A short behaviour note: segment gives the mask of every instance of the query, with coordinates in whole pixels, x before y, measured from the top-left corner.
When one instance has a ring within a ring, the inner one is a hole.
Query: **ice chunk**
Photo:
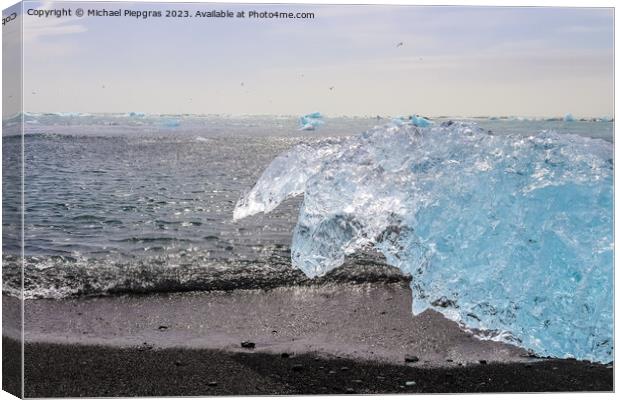
[[[406,118],[399,116],[392,119],[392,124],[397,126],[401,126],[405,124],[408,124],[419,127],[428,127],[434,123],[430,120],[416,115],[412,115]]]
[[[404,117],[400,116],[392,119],[392,124],[396,126],[401,126],[407,123],[408,122]]]
[[[304,131],[314,130],[324,123],[322,115],[318,112],[314,112],[300,117],[299,122],[299,130],[306,130]]]
[[[566,122],[574,122],[575,120],[574,116],[570,113],[566,113],[563,118],[563,121]]]
[[[140,118],[145,117],[145,113],[141,112],[130,112],[126,115],[129,117],[136,118]]]
[[[412,115],[410,118],[411,123],[416,126],[419,127],[427,127],[433,124],[433,122],[428,119],[416,115]]]
[[[248,194],[239,201],[234,213],[235,219],[271,210],[288,197],[304,193],[304,199],[293,235],[292,262],[309,276],[322,275],[341,264],[346,255],[370,246],[384,253],[389,263],[412,275],[413,313],[432,308],[470,329],[485,330],[485,337],[515,343],[545,355],[609,362],[613,359],[613,257],[612,202],[613,154],[611,142],[546,131],[534,136],[489,135],[473,124],[456,123],[419,129],[410,124],[383,126],[360,135],[338,141],[299,145],[275,159]]]

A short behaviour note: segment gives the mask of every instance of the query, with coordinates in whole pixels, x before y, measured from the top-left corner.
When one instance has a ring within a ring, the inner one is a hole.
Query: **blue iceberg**
[[[392,124],[397,126],[401,126],[407,124],[419,127],[428,127],[434,123],[430,120],[416,115],[412,115],[407,118],[401,117],[403,116],[396,117],[392,119]]]
[[[318,112],[314,112],[300,117],[299,122],[299,130],[309,131],[314,130],[324,123],[322,115]]]
[[[416,115],[412,115],[410,118],[411,124],[418,127],[428,127],[434,123],[430,120]]]
[[[490,135],[475,125],[456,122],[422,129],[409,124],[381,126],[357,136],[299,145],[274,159],[253,188],[239,200],[234,212],[234,219],[272,210],[285,199],[304,193],[304,199],[292,237],[292,264],[311,277],[320,276],[342,264],[345,256],[369,247],[382,252],[389,263],[412,275],[413,314],[432,308],[483,338],[510,342],[532,350],[542,356],[569,357],[605,362],[613,361],[613,150],[611,142],[545,131],[533,136]]]
[[[564,115],[563,120],[565,122],[574,122],[575,120],[574,116],[570,113],[568,113]]]

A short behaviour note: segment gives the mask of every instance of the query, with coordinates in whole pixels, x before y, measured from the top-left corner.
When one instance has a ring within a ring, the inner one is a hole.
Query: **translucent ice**
[[[570,113],[568,113],[564,115],[563,120],[565,122],[571,122],[575,121],[575,120],[574,116]]]
[[[401,126],[405,124],[413,125],[419,127],[428,127],[434,123],[430,120],[416,115],[412,115],[406,118],[401,116],[393,118],[392,123],[397,126]]]
[[[432,308],[488,339],[510,341],[545,355],[609,362],[613,357],[613,255],[612,202],[613,155],[611,142],[546,131],[531,137],[490,135],[472,124],[446,124],[421,129],[408,124],[380,127],[355,137],[298,146],[274,159],[253,188],[237,203],[234,218],[272,210],[285,198],[304,193],[304,200],[293,235],[292,262],[309,276],[321,275],[341,264],[345,256],[365,247],[374,247],[385,255],[389,263],[412,275],[413,313]]]
[[[314,112],[300,117],[299,122],[299,130],[314,130],[324,123],[322,115],[318,112]]]
[[[410,118],[411,123],[416,126],[419,127],[427,127],[433,124],[433,122],[423,117],[418,116],[413,114]]]

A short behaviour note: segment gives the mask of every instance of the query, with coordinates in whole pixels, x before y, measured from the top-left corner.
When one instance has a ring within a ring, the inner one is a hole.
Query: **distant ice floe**
[[[393,118],[392,123],[397,126],[401,126],[407,124],[412,125],[418,127],[429,127],[434,123],[431,120],[417,115],[412,115],[406,118],[401,116]]]
[[[574,122],[575,120],[574,116],[570,113],[566,113],[563,118],[563,121],[566,122]]]
[[[527,138],[520,135],[490,135],[473,123],[446,123],[422,129],[404,120],[356,136],[298,145],[274,159],[253,188],[239,200],[234,211],[234,219],[272,210],[287,198],[301,194],[305,195],[293,235],[291,251],[292,264],[311,277],[320,276],[341,265],[346,256],[369,247],[382,252],[390,264],[412,275],[413,313],[433,309],[477,332],[485,331],[483,337],[517,344],[543,355],[609,362],[613,360],[613,145],[602,140],[545,131]]]
[[[320,112],[314,112],[303,116],[299,118],[299,130],[304,131],[311,131],[316,130],[320,125],[324,124],[323,117]]]

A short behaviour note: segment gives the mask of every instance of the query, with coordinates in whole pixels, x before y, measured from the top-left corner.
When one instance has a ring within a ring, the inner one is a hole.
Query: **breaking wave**
[[[207,254],[165,254],[149,257],[137,257],[132,259],[108,257],[64,256],[27,256],[22,260],[20,256],[8,255],[3,256],[3,294],[24,299],[56,299],[127,294],[128,295],[155,293],[260,289],[266,290],[286,286],[304,286],[334,284],[360,284],[376,282],[386,282],[408,284],[410,277],[401,275],[399,270],[386,264],[384,259],[375,254],[359,254],[352,256],[345,266],[317,280],[308,279],[301,271],[292,267],[290,257],[277,254],[277,249],[272,249],[272,255],[263,259],[246,260],[214,259]],[[22,276],[22,262],[25,272]]]
[[[413,313],[432,308],[470,329],[496,332],[488,338],[513,342],[545,356],[582,358],[604,362],[613,360],[613,257],[612,204],[613,154],[612,144],[602,140],[544,131],[532,136],[492,135],[473,124],[447,122],[435,127],[419,128],[410,125],[378,127],[359,136],[298,146],[274,159],[253,188],[239,200],[233,215],[235,219],[272,210],[286,198],[304,193],[304,200],[293,236],[291,255],[293,265],[310,277],[321,276],[342,264],[346,256],[363,249],[373,248],[383,253],[388,263],[412,275]]]

